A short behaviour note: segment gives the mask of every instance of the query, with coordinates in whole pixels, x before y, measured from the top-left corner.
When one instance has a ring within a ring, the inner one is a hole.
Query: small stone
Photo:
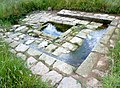
[[[15,38],[13,39],[17,41],[20,39],[17,37]]]
[[[14,48],[20,43],[16,41],[15,41],[9,44],[10,46],[10,47]]]
[[[88,87],[89,88],[100,88],[98,87],[102,88],[100,86],[100,82],[96,79],[92,77],[90,79],[89,77],[86,83]]]
[[[71,40],[69,41],[74,44],[78,44],[80,47],[82,45],[83,41],[81,38],[75,37]]]
[[[63,73],[64,74],[72,74],[74,69],[76,69],[74,67],[68,64],[58,60],[54,63],[53,68]]]
[[[28,45],[34,42],[34,40],[29,40],[24,44]]]
[[[16,55],[24,60],[26,60],[27,57],[23,54],[21,53],[19,53]]]
[[[32,67],[31,67],[30,71],[31,70],[33,74],[39,75],[43,75],[47,73],[49,70],[50,69],[41,62],[38,62],[37,64]]]
[[[29,48],[27,52],[28,55],[33,56],[39,56],[43,53],[39,51],[31,48]]]
[[[39,58],[39,60],[40,60],[44,61],[47,65],[51,66],[56,60],[56,58],[55,58],[43,53]]]
[[[52,11],[52,7],[48,7],[48,11]]]
[[[29,57],[26,62],[27,62],[27,67],[30,68],[32,66],[36,63],[37,63],[37,60],[34,58],[33,57]]]
[[[42,80],[49,83],[54,86],[57,82],[58,84],[61,79],[62,79],[62,75],[58,73],[55,71],[50,71],[50,72],[45,74],[45,75],[42,76]]]
[[[67,42],[62,45],[63,47],[68,49],[74,51],[79,47],[75,45],[68,42]]]
[[[64,77],[63,80],[62,80],[57,88],[82,88],[80,83],[78,81],[71,77]]]
[[[60,47],[56,49],[53,53],[54,55],[59,56],[61,54],[65,54],[71,52],[67,50],[62,47]]]
[[[96,68],[97,68],[102,71],[104,71],[108,70],[109,66],[109,59],[108,58],[110,57],[105,56],[103,57],[101,57],[97,64]]]
[[[46,49],[47,52],[51,52],[55,50],[57,47],[56,45],[52,44],[51,44],[47,46]]]
[[[14,49],[18,52],[24,52],[30,47],[23,44],[20,44]]]
[[[44,41],[38,45],[38,48],[42,48],[48,46],[48,42],[46,41]]]

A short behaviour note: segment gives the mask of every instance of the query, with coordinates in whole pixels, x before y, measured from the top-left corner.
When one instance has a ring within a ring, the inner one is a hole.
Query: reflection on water
[[[43,29],[42,32],[52,35],[57,37],[61,35],[63,33],[59,31],[58,31],[55,26],[50,23],[48,23],[46,28]]]
[[[72,52],[71,52],[68,54],[63,54],[59,56],[59,59],[67,63],[77,67],[78,66],[83,62],[90,53],[93,48],[100,39],[102,36],[106,31],[105,29],[103,30],[98,30],[90,33],[84,41],[81,47],[79,47],[76,51]]]

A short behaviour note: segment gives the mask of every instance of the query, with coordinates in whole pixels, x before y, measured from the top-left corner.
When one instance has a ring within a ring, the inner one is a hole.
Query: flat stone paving
[[[107,14],[101,14],[91,13],[76,11],[64,10],[64,9],[56,13],[42,11],[26,16],[26,18],[22,20],[22,24],[14,25],[12,27],[9,32],[4,33],[2,32],[1,31],[0,36],[4,38],[6,42],[8,42],[11,47],[10,53],[11,52],[15,54],[19,57],[26,61],[28,67],[32,72],[32,73],[36,75],[41,76],[43,81],[46,81],[57,88],[86,88],[84,87],[91,88],[97,88],[102,86],[101,84],[100,77],[102,77],[107,73],[108,65],[108,52],[110,48],[113,48],[119,32],[120,24],[120,17],[118,16],[114,16]],[[93,49],[87,58],[83,62],[79,67],[75,67],[65,62],[58,59],[56,58],[60,55],[63,54],[67,54],[71,52],[76,50],[77,48],[81,46],[84,40],[89,34],[90,32],[95,31],[97,27],[98,28],[103,25],[104,22],[110,23],[109,24],[109,25],[106,32],[98,43]],[[46,22],[52,22],[65,24],[73,26],[61,35],[62,36],[56,37],[52,36],[48,34],[46,34],[40,31],[41,25]],[[95,21],[99,21],[101,22],[93,22]],[[76,75],[77,77],[73,76]],[[80,25],[78,26],[75,25]],[[99,75],[99,80],[98,78]]]

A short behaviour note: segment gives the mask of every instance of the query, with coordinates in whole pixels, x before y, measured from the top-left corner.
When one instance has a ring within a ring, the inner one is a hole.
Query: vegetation
[[[110,70],[111,69],[109,74],[104,78],[103,79],[103,87],[106,88],[120,88],[120,32],[119,34],[119,39],[117,40],[119,40],[116,44],[115,48],[111,50],[110,54],[112,63],[111,64]]]
[[[24,61],[19,58],[15,57],[14,55],[9,52],[8,48],[9,48],[7,44],[3,41],[0,38],[0,88],[48,88],[48,86],[44,83],[42,82],[40,78],[37,77],[32,75],[31,73],[32,72],[28,70],[25,66],[25,65]]]
[[[59,10],[63,8],[66,9],[71,9],[85,11],[96,12],[111,13],[120,14],[120,1],[118,0],[0,0],[0,24],[4,23],[5,24],[10,25],[12,23],[16,23],[18,19],[19,18],[24,15],[28,13],[29,12],[36,10],[45,10],[49,7],[51,7],[55,10]]]

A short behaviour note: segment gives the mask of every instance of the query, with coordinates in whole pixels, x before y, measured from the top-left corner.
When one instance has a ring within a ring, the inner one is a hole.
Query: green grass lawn
[[[27,69],[25,64],[23,60],[19,58],[18,58],[14,55],[10,53],[8,49],[9,49],[8,45],[3,41],[0,38],[0,88],[50,88],[46,83],[42,82],[40,78],[37,77],[32,75],[30,70]]]
[[[119,34],[119,38],[116,44],[115,48],[114,48],[110,51],[110,55],[111,59],[110,57],[111,63],[110,67],[111,65],[110,70],[110,71],[108,75],[107,76],[103,78],[103,87],[106,88],[120,88],[120,32]]]
[[[29,12],[36,10],[45,10],[49,7],[51,7],[55,10],[59,10],[64,8],[65,9],[70,9],[91,12],[96,12],[111,13],[120,14],[120,1],[118,0],[0,0],[0,25],[2,22],[7,24],[14,23],[22,16],[28,13]]]

